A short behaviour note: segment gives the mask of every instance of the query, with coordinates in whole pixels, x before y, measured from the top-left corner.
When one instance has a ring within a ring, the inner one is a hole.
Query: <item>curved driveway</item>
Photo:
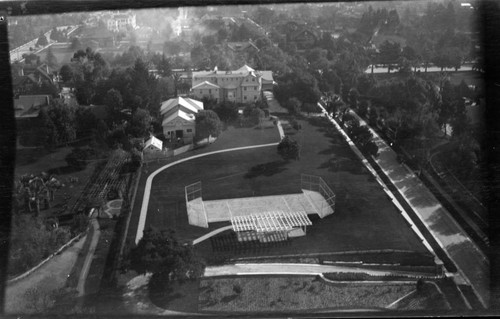
[[[146,182],[142,203],[138,225],[135,241],[136,245],[142,237],[145,226],[146,217],[149,204],[152,182],[154,178],[158,174],[164,170],[178,164],[194,159],[211,155],[220,153],[236,151],[257,148],[276,146],[278,145],[278,142],[273,143],[258,145],[249,146],[233,148],[215,151],[200,154],[178,160],[174,162],[168,164],[158,169],[149,175]]]

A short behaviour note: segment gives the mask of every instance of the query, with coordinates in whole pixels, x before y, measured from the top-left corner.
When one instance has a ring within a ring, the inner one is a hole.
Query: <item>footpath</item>
[[[483,306],[487,308],[489,304],[489,261],[487,257],[468,236],[467,234],[414,173],[405,166],[400,164],[397,160],[397,155],[374,130],[369,127],[366,122],[353,113],[358,119],[361,125],[366,125],[373,135],[373,139],[379,150],[379,156],[374,159],[384,173],[402,196],[435,239],[439,245],[456,266],[460,277],[471,287]]]

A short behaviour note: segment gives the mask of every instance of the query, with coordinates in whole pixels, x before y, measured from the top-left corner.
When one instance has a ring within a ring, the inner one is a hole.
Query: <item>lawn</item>
[[[238,313],[251,312],[290,312],[326,309],[330,310],[351,309],[381,309],[414,290],[416,285],[403,283],[399,284],[391,283],[384,284],[362,283],[327,283],[313,276],[240,276],[236,278],[210,278],[201,280],[199,299],[199,310],[207,312],[234,312]]]
[[[51,48],[53,53],[56,58],[57,62],[60,66],[70,63],[74,53],[75,53],[75,50],[70,48],[69,45],[65,45],[55,44],[50,47]],[[39,52],[38,55],[39,56],[41,61],[45,61],[48,50],[48,48]]]
[[[182,240],[191,240],[228,223],[214,223],[207,229],[188,225],[184,194],[184,186],[201,180],[203,187],[203,198],[207,200],[224,198],[293,193],[300,193],[300,173],[319,175],[332,187],[337,196],[336,213],[325,218],[313,220],[313,225],[308,228],[307,236],[294,239],[285,244],[267,246],[257,253],[267,255],[308,254],[347,251],[394,249],[426,253],[427,251],[377,183],[352,152],[347,144],[337,132],[327,122],[320,119],[308,120],[300,120],[302,132],[290,132],[302,145],[301,157],[299,161],[284,162],[278,155],[275,146],[213,155],[180,164],[157,175],[153,182],[146,223],[146,227],[173,228]],[[210,240],[200,244],[200,250],[207,256],[212,256]],[[268,168],[258,174],[247,174],[258,165],[263,165]],[[250,252],[242,252],[243,256]]]

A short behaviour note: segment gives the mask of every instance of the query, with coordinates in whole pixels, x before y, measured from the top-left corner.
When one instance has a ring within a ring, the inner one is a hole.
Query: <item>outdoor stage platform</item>
[[[189,224],[204,227],[208,227],[208,223],[230,221],[232,217],[245,216],[253,215],[268,211],[276,211],[289,212],[304,211],[308,215],[317,214],[321,217],[331,214],[333,210],[328,204],[323,196],[317,192],[303,189],[303,193],[280,195],[240,198],[230,199],[212,200],[206,201],[199,197],[188,202],[187,207],[189,220]]]

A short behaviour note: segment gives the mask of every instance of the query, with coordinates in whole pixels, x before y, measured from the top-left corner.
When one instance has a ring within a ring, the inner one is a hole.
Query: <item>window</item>
[[[254,96],[254,100],[258,99],[257,98],[257,96]]]
[[[247,77],[246,82],[248,82],[248,78]]]
[[[207,90],[209,91],[209,94],[211,94],[211,89]]]
[[[167,135],[170,135],[172,133],[169,131],[168,130]]]
[[[247,100],[247,96],[245,94],[244,99],[245,100]]]
[[[257,91],[257,86],[256,87],[255,85],[254,90]]]
[[[244,87],[244,91],[248,90],[247,89],[247,87]]]
[[[192,131],[192,129],[187,129],[186,131],[187,133],[191,133]]]
[[[201,94],[203,94],[203,90],[200,89],[199,92]]]

